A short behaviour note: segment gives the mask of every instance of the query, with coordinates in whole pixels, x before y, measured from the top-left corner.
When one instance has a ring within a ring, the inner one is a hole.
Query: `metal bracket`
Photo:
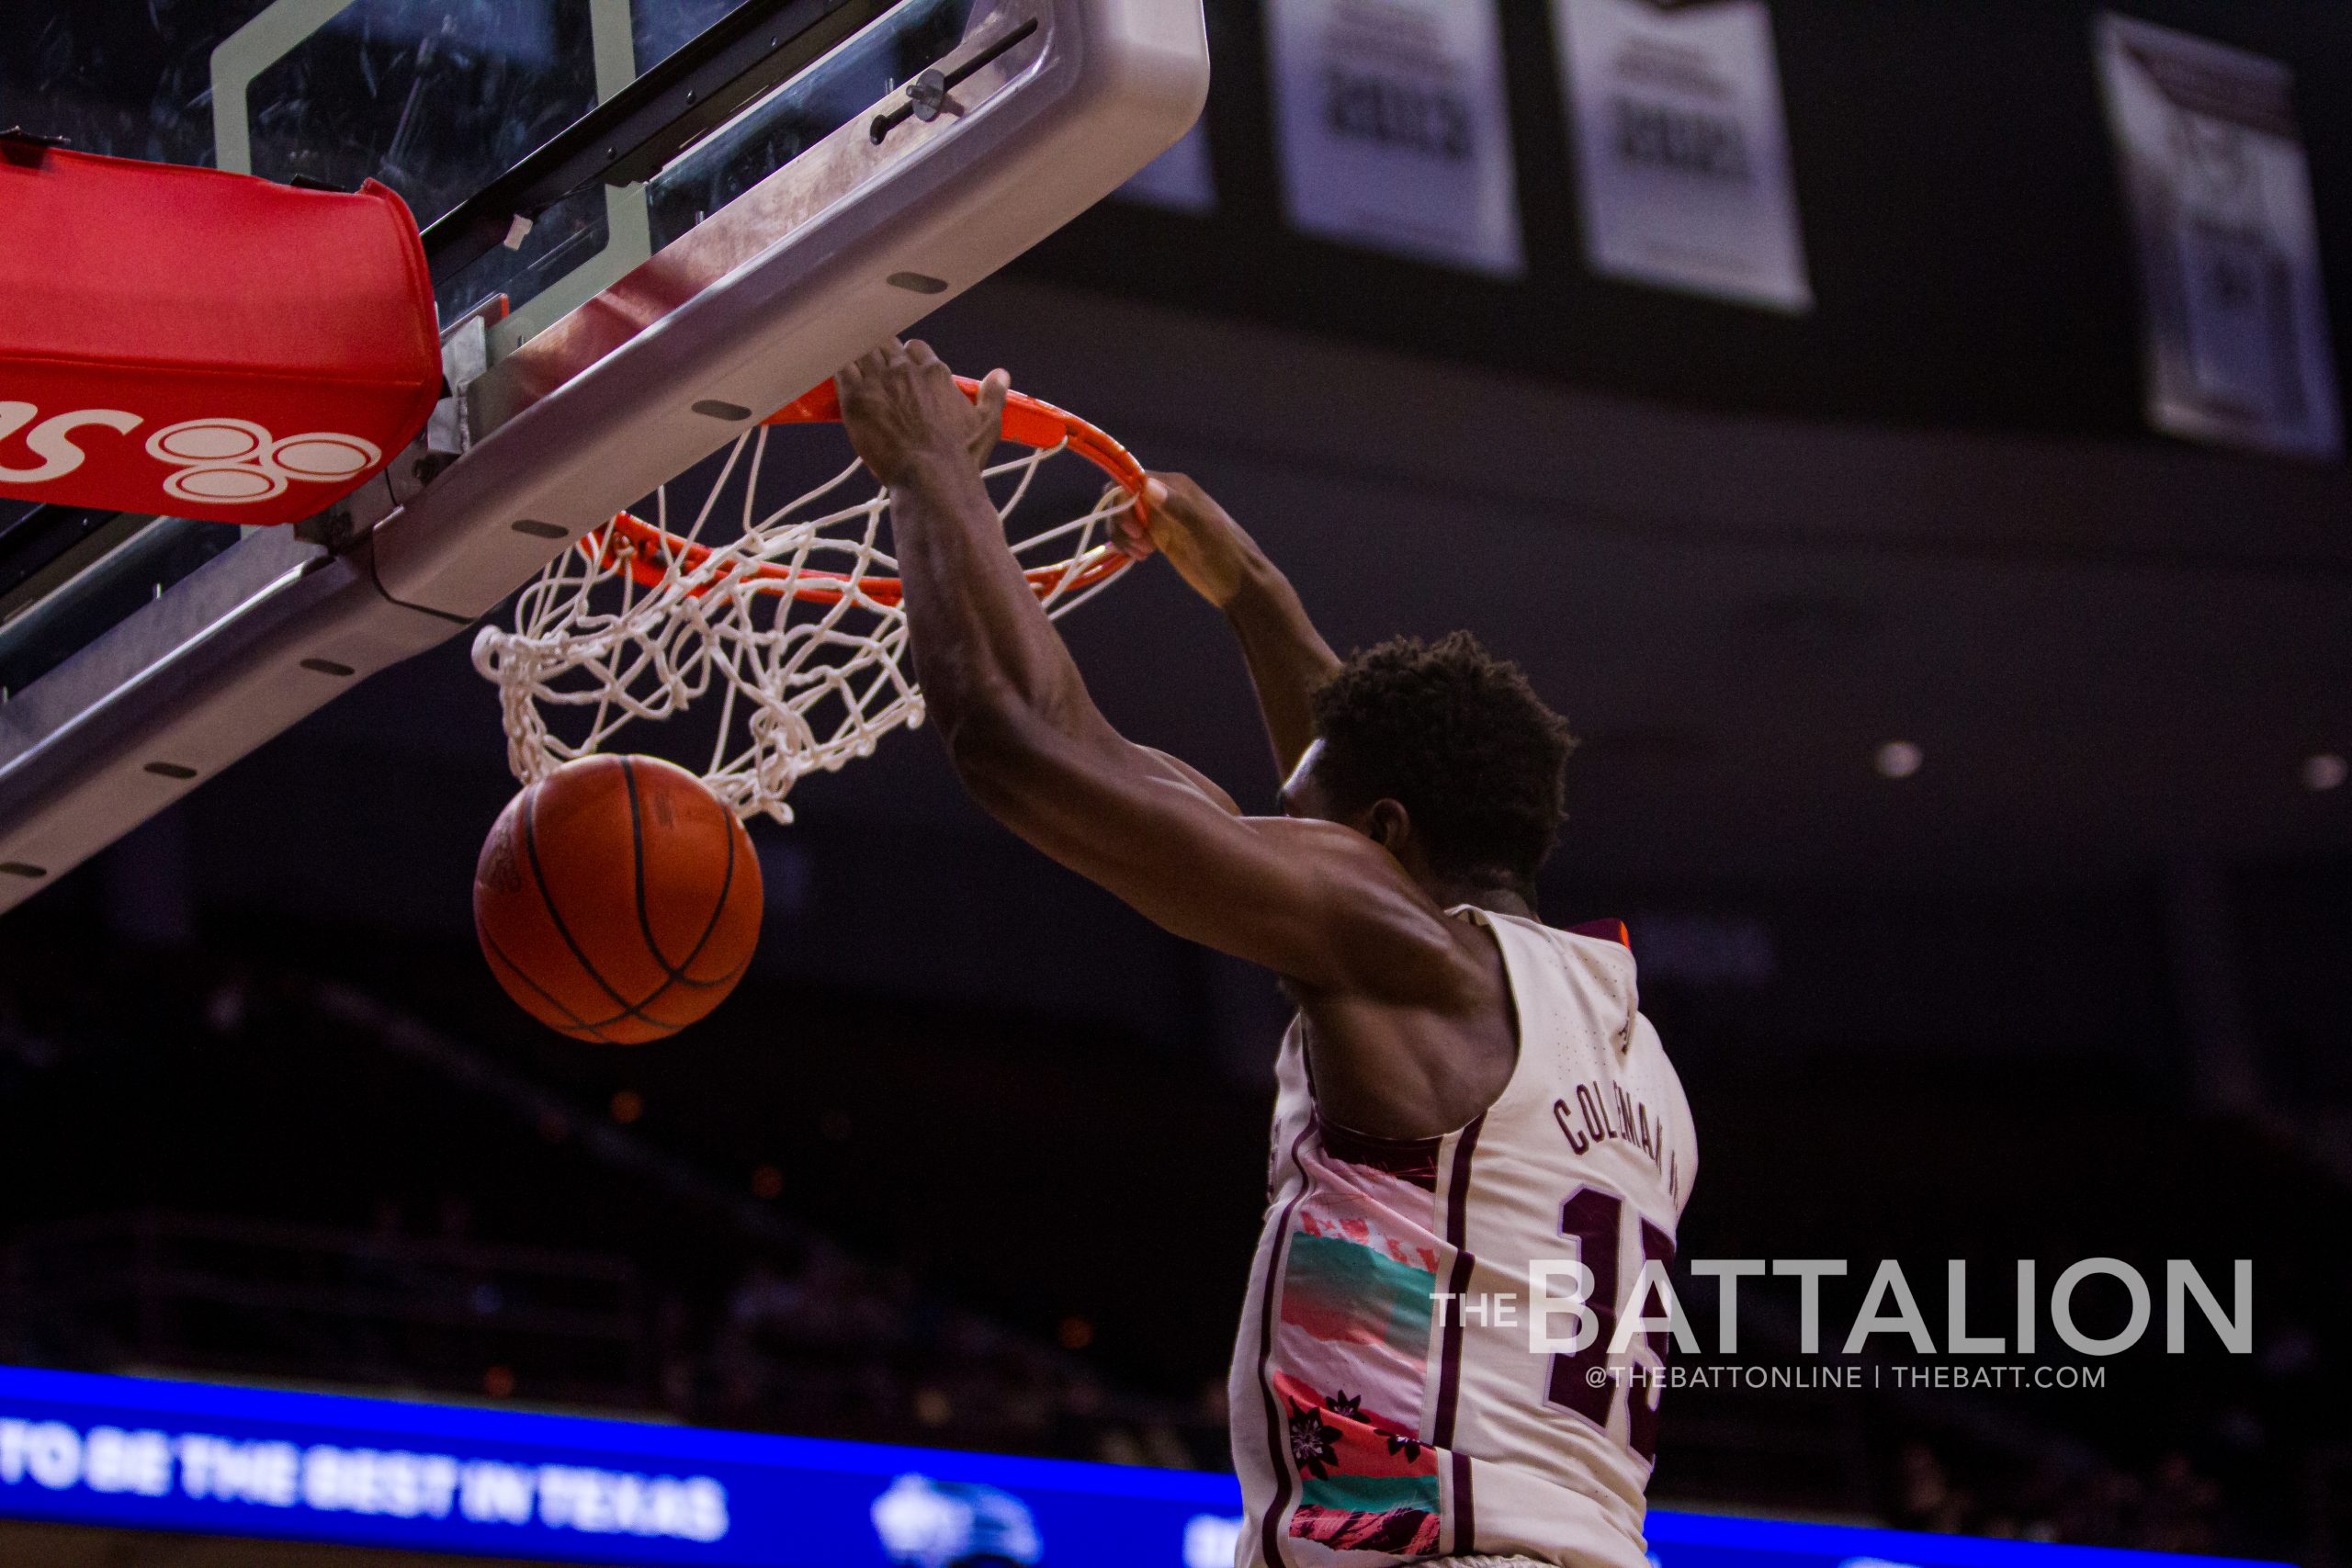
[[[874,118],[868,132],[872,142],[877,145],[884,141],[892,130],[910,118],[924,123],[933,121],[944,109],[954,107],[950,96],[954,89],[1035,33],[1040,23],[1033,17],[950,70],[926,69],[907,84],[903,91],[906,102]]]
[[[423,432],[384,468],[335,505],[294,525],[299,536],[341,553],[401,508],[413,502],[429,483],[467,450],[477,437],[469,416],[468,389],[488,368],[488,328],[506,314],[508,300],[500,295],[462,317],[442,334],[443,391]]]

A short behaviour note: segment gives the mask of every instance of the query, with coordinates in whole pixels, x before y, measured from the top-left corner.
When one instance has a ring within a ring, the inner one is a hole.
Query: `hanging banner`
[[[1194,215],[1206,215],[1216,209],[1216,192],[1206,130],[1205,114],[1179,141],[1119,187],[1117,194],[1124,198]]]
[[[2156,428],[2179,435],[2290,454],[2333,458],[2341,453],[2340,418],[2306,159],[2291,111],[2291,73],[2278,62],[2146,23],[2106,14],[2098,25],[2100,73],[2127,188],[2141,264],[2149,420]]]
[[[1554,0],[1579,179],[1589,260],[1600,274],[1792,312],[1809,311],[1813,302],[1799,226],[1770,17],[1764,0]]]
[[[1268,13],[1277,118],[1290,221],[1304,231],[1382,250],[1507,276],[1521,274],[1523,261],[1498,23],[1492,0],[1272,0]]]

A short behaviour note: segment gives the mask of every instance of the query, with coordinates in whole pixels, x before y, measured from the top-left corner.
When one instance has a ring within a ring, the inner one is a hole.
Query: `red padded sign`
[[[379,469],[423,429],[438,394],[441,372],[433,293],[414,221],[397,194],[371,181],[356,195],[297,189],[253,177],[0,143],[0,494],[77,505],[251,524],[287,524],[322,510]]]

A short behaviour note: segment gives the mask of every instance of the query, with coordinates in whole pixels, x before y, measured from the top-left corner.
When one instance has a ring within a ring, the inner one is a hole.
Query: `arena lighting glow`
[[[553,1562],[712,1565],[716,1568],[945,1568],[977,1552],[1041,1568],[1225,1568],[1240,1522],[1233,1476],[711,1430],[659,1424],[0,1367],[0,1517],[135,1529],[305,1540]],[[1648,1536],[1657,1568],[2149,1568],[2188,1562],[2226,1568],[2226,1561],[1652,1510]]]

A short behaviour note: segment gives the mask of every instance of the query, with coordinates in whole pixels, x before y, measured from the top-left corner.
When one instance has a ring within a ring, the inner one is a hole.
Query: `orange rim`
[[[1139,520],[1144,514],[1145,471],[1123,445],[1085,420],[1048,403],[1016,391],[1008,393],[1003,423],[1004,439],[1040,449],[1063,446],[1095,465],[1133,497]],[[659,588],[674,565],[685,574],[699,570],[714,548],[675,536],[625,511],[615,515],[607,528],[581,540],[579,548],[609,563],[616,555],[624,556],[632,577],[643,587]],[[900,580],[760,564],[748,569],[758,591],[790,595],[805,603],[835,604],[854,588],[864,598],[885,606],[897,607],[904,592]],[[1078,557],[1024,570],[1024,576],[1040,598],[1058,589],[1074,592],[1107,581],[1134,562],[1123,550],[1097,548],[1094,560]],[[841,414],[836,385],[829,379],[762,422],[766,424],[839,423]],[[959,376],[956,380],[967,395],[977,399],[979,383]],[[694,592],[698,596],[727,579],[723,575]]]

